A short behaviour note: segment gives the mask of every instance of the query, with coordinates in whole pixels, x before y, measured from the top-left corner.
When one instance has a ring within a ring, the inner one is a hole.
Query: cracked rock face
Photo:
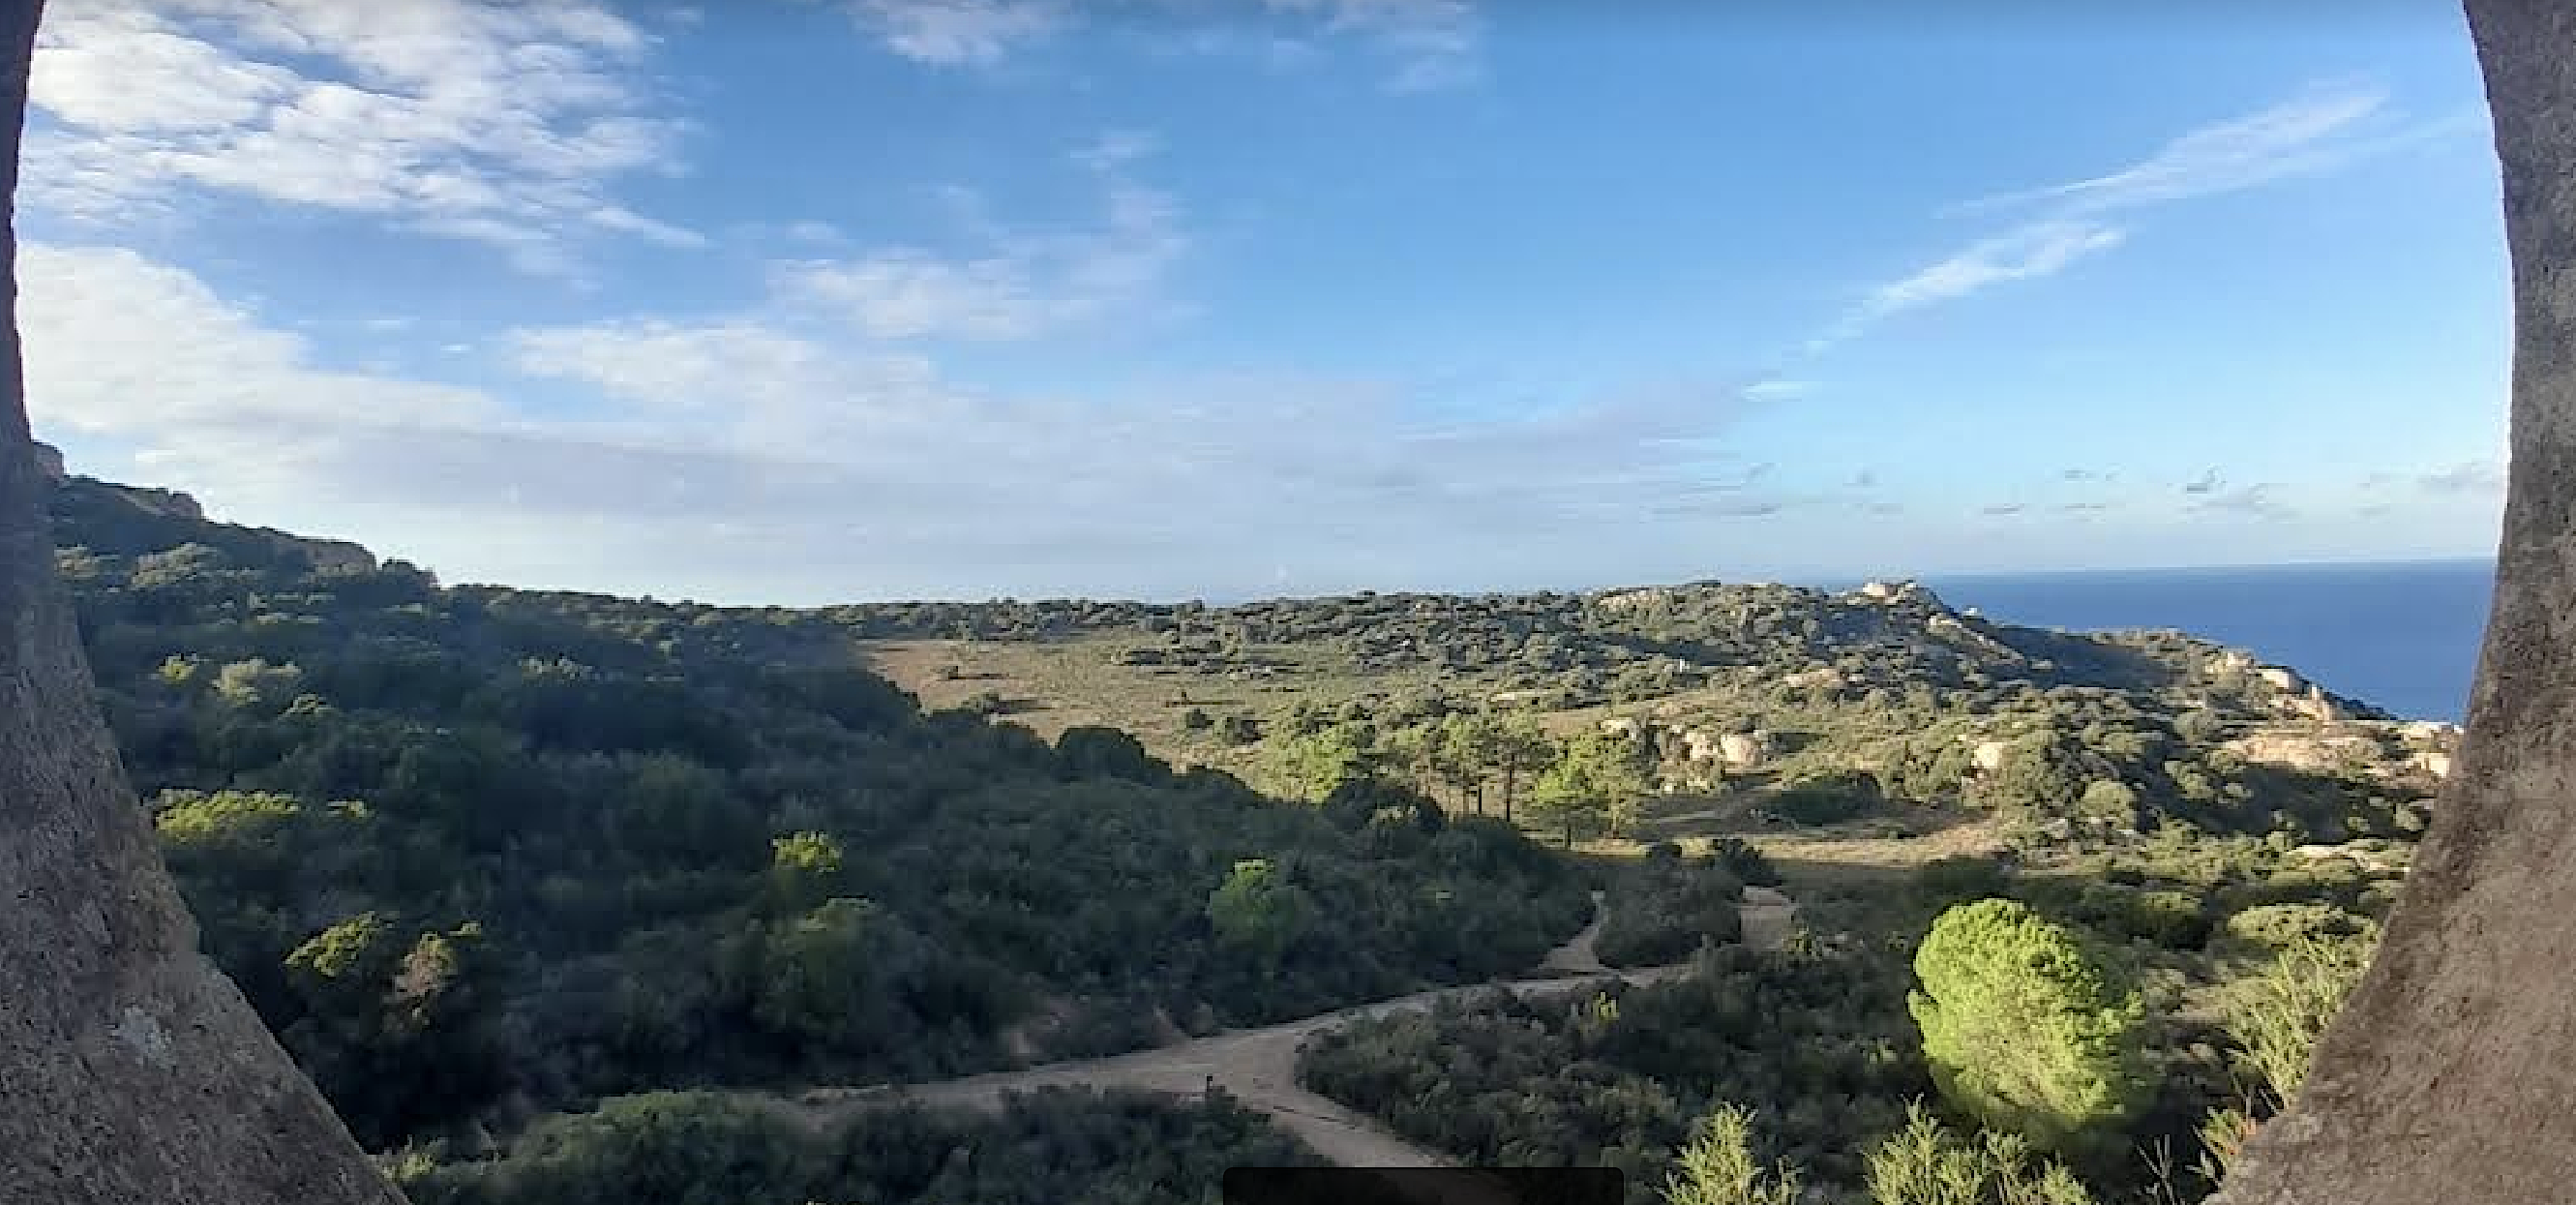
[[[2576,9],[2539,0],[2468,0],[2467,9],[2495,124],[2516,307],[2510,480],[2495,599],[2464,740],[2452,758],[2433,824],[2372,970],[2324,1040],[2296,1106],[2254,1138],[2219,1200],[2227,1205],[2490,1205],[2566,1199],[2576,1177],[2576,906],[2576,556],[2576,53]]]
[[[93,702],[67,598],[56,581],[41,499],[57,464],[30,446],[18,341],[13,322],[0,326],[0,1203],[206,1203],[210,1205],[394,1203],[400,1200],[230,983],[197,952],[195,927],[170,882]],[[0,120],[7,126],[3,188],[13,192],[37,5],[33,0],[0,0]],[[14,237],[5,237],[0,271],[15,261]]]

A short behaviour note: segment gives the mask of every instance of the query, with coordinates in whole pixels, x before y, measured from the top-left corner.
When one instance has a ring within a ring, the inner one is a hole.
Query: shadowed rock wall
[[[8,229],[0,231],[0,269],[10,320],[0,324],[0,1202],[249,1205],[396,1203],[400,1200],[237,992],[197,951],[195,928],[168,876],[97,711],[67,598],[57,582],[41,498],[48,478],[28,435],[16,313],[14,200]],[[33,0],[0,0],[0,195],[13,199],[33,37],[41,5]]]
[[[2561,0],[2469,0],[2466,7],[2495,122],[2515,303],[2511,469],[2495,599],[2470,709],[2468,729],[2405,893],[2370,973],[2323,1040],[2298,1101],[2251,1142],[2220,1200],[2228,1205],[2511,1205],[2576,1199],[2576,10]]]

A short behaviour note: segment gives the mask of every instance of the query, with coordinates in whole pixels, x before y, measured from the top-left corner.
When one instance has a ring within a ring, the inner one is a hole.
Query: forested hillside
[[[1563,837],[1661,838],[1711,835],[1668,817],[1771,818],[1794,827],[1917,807],[1983,815],[2042,840],[2149,830],[2167,821],[2306,842],[2406,837],[2417,831],[2458,735],[2446,725],[2401,723],[2242,651],[2172,631],[2069,633],[2010,625],[1952,609],[1920,585],[1878,583],[1853,591],[1703,583],[1583,594],[1381,595],[1269,601],[1226,608],[1069,601],[891,604],[831,608],[821,613],[860,637],[877,662],[927,697],[1046,728],[1107,722],[1178,763],[1223,767],[1286,797],[1321,798],[1352,778],[1397,778],[1457,812],[1500,815]]]
[[[448,1137],[465,1149],[535,1113],[614,1093],[692,1086],[878,1082],[1104,1051],[1525,968],[1586,918],[1580,873],[1496,821],[1456,820],[1398,790],[1329,809],[1279,806],[1221,772],[1175,772],[1114,730],[1067,731],[1050,745],[1021,728],[959,712],[928,712],[856,661],[839,626],[817,616],[440,585],[421,569],[328,544],[209,523],[167,497],[72,479],[55,496],[56,533],[108,717],[213,954],[371,1147]]]
[[[739,609],[441,584],[350,545],[207,522],[184,497],[68,479],[54,495],[57,540],[109,719],[212,953],[352,1124],[422,1202],[1199,1201],[1223,1165],[1313,1156],[1233,1103],[1077,1092],[1021,1101],[999,1116],[884,1111],[816,1121],[793,1110],[796,1088],[906,1081],[1121,1050],[1529,969],[1607,896],[1592,952],[1613,967],[1693,961],[1692,974],[1538,1005],[1500,994],[1320,1034],[1301,1079],[1416,1143],[1470,1161],[1623,1166],[1636,1202],[1777,1201],[1793,1177],[1827,1200],[1907,1205],[2191,1200],[2290,1091],[2392,901],[2453,733],[2391,722],[2244,656],[2176,633],[2082,636],[1990,624],[1907,586],[1846,594],[1706,585],[1608,595],[1304,600],[1228,609],[1061,603]],[[872,669],[892,647],[964,661],[1029,654],[1110,678],[1058,678],[1055,698],[987,698],[971,664],[927,676],[956,706],[927,708]],[[1806,926],[1778,951],[1734,946],[1744,885],[1788,882]],[[1219,749],[1260,781],[1164,760]],[[1023,727],[1084,697],[1106,722]],[[1975,857],[1936,858],[1960,830],[1982,833]]]

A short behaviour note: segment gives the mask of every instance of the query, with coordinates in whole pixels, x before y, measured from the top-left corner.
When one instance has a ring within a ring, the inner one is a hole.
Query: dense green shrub
[[[2077,1150],[2114,1131],[2143,1101],[2137,1061],[2141,1006],[2134,994],[2114,984],[2103,964],[2076,933],[2044,919],[2017,901],[1985,900],[1943,912],[1915,954],[1921,989],[1908,998],[1934,1078],[1947,1098],[1988,1125],[2022,1135],[2050,1150]]]
[[[2337,938],[2305,935],[2291,939],[2261,970],[2229,984],[2223,998],[2224,1025],[2256,1083],[2277,1102],[2288,1102],[2302,1085],[2313,1048],[2366,971],[2376,944],[2374,935]]]
[[[1829,1189],[1857,1190],[1868,1140],[1902,1124],[1905,1101],[1932,1089],[1905,1012],[1904,964],[1872,950],[1808,956],[1720,947],[1690,977],[1649,987],[1613,989],[1544,1002],[1518,1000],[1501,991],[1316,1036],[1300,1061],[1300,1082],[1376,1117],[1400,1134],[1468,1162],[1542,1166],[1601,1162],[1627,1171],[1633,1201],[1652,1202],[1698,1118],[1735,1101],[1759,1101],[1771,1155]]]
[[[1871,775],[1845,772],[1817,776],[1792,783],[1771,793],[1762,806],[1790,822],[1805,825],[1830,824],[1865,814],[1883,806],[1885,798],[1877,779]]]
[[[1669,855],[1645,857],[1615,880],[1606,898],[1607,915],[1594,947],[1603,964],[1616,967],[1644,966],[1680,962],[1705,943],[1723,944],[1741,940],[1740,905],[1743,883],[1718,859],[1686,860],[1676,851]]]
[[[500,1159],[444,1163],[417,1155],[398,1164],[398,1180],[415,1205],[803,1205],[816,1201],[927,1205],[964,1200],[1000,1205],[1198,1205],[1211,1199],[1227,1166],[1312,1166],[1320,1161],[1301,1145],[1223,1098],[1183,1107],[1151,1095],[1050,1089],[1012,1101],[999,1116],[888,1110],[859,1113],[838,1121],[793,1119],[780,1107],[702,1093],[661,1093],[606,1101],[597,1112],[541,1119]]]
[[[1922,1108],[1909,1108],[1906,1127],[1876,1144],[1869,1152],[1867,1182],[1871,1205],[2093,1205],[2094,1197],[2064,1164],[2038,1157],[2018,1135],[1986,1130],[1970,1138],[1955,1133]]]
[[[1779,871],[1760,849],[1738,837],[1721,837],[1711,841],[1710,855],[1743,884],[1777,888],[1783,881]]]

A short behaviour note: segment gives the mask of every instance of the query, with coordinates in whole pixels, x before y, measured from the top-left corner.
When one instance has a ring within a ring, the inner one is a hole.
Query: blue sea
[[[2294,668],[2328,690],[2378,706],[2408,719],[2461,721],[2490,604],[2493,563],[2473,561],[2088,572],[1926,578],[1925,582],[1954,608],[1978,607],[1990,620],[2067,629],[2176,628]]]

